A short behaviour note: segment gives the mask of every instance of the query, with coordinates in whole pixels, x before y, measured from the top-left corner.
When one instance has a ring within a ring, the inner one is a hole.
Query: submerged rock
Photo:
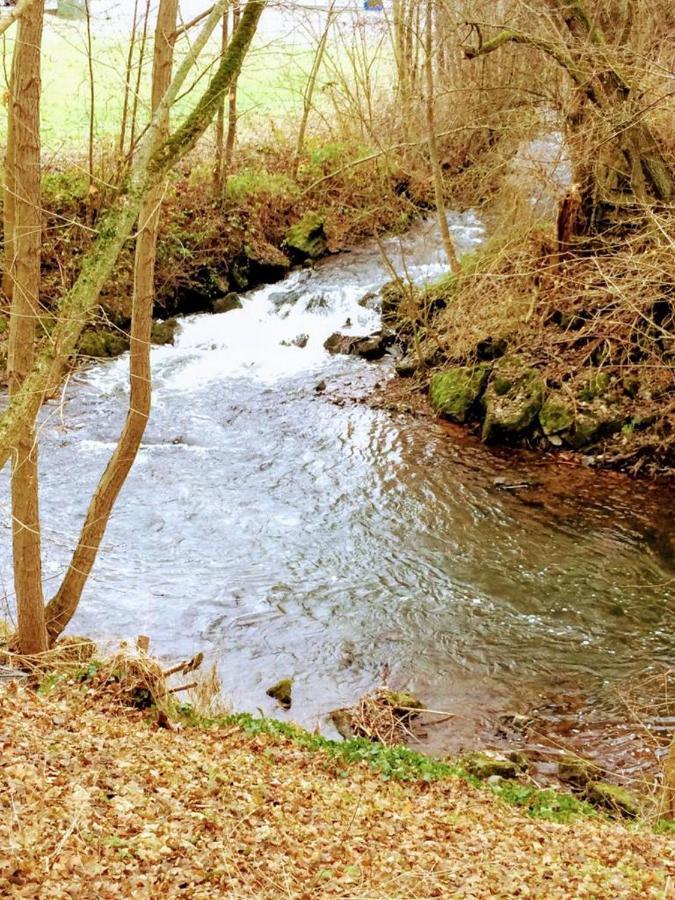
[[[151,333],[151,342],[156,345],[173,345],[176,333],[180,327],[177,318],[170,318],[164,321],[153,322]]]
[[[277,700],[284,709],[290,709],[292,704],[292,679],[287,678],[281,680],[266,690],[267,695]]]
[[[229,292],[224,296],[214,301],[213,306],[213,313],[224,313],[236,309],[242,309],[242,303],[238,295],[234,292]]]
[[[485,364],[473,367],[456,367],[437,374],[431,380],[429,395],[432,404],[436,411],[444,417],[460,423],[465,423],[483,392],[490,373],[490,367]]]
[[[117,331],[88,331],[81,335],[78,347],[78,355],[82,357],[97,358],[110,358],[118,356],[129,349],[129,339],[127,335]]]
[[[607,810],[632,818],[638,816],[640,811],[640,804],[638,799],[626,789],[616,785],[599,781],[593,781],[588,784],[585,792],[585,796],[589,803]]]
[[[324,219],[315,212],[308,212],[294,225],[288,231],[286,235],[285,244],[296,259],[301,260],[308,258],[316,259],[324,255],[327,250],[327,242],[324,227]]]
[[[483,400],[485,411],[482,435],[484,441],[489,442],[500,437],[526,432],[535,422],[542,406],[545,388],[542,376],[536,369],[526,366],[515,356],[504,359],[494,370],[486,388]]]
[[[304,333],[297,335],[294,339],[281,341],[281,346],[294,346],[300,348],[304,348],[307,346],[309,339],[309,334]]]

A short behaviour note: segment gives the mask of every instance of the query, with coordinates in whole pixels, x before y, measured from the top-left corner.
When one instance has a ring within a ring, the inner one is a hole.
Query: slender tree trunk
[[[224,186],[225,152],[225,97],[224,93],[219,102],[216,118],[216,144],[214,174],[214,193],[217,198],[222,198]],[[225,55],[229,39],[229,16],[227,10],[222,20],[221,47],[221,55]]]
[[[12,397],[19,392],[33,366],[36,329],[39,313],[41,236],[40,155],[40,57],[43,23],[43,2],[34,2],[25,9],[20,19],[13,60],[10,104],[9,179],[14,200],[9,276],[12,281],[8,357],[9,390]],[[38,458],[34,427],[25,428],[16,446],[12,464],[11,494],[12,499],[13,559],[18,625],[18,648],[21,653],[32,654],[44,651],[47,647],[41,569],[41,550],[38,487]]]
[[[225,154],[223,180],[223,191],[225,188],[227,179],[232,167],[237,128],[237,87],[238,75],[234,76],[229,88],[228,115],[228,124],[225,148]],[[240,20],[241,14],[240,8],[238,0],[235,0],[232,10],[232,27],[233,33],[238,28]]]
[[[8,103],[7,134],[7,142],[5,158],[3,185],[3,260],[2,291],[7,302],[11,303],[13,291],[13,270],[15,259],[14,225],[15,219],[15,202],[16,190],[14,166],[15,154],[14,144],[15,138],[14,118],[12,104],[12,86],[14,82],[14,64],[16,54],[13,54]]]
[[[157,235],[162,197],[165,185],[161,183],[148,192],[141,206],[135,258],[130,351],[130,392],[128,413],[119,441],[93,496],[77,546],[62,584],[47,609],[47,625],[50,641],[54,641],[63,630],[74,614],[95,560],[115,502],[137,455],[151,411],[151,336]],[[155,34],[152,91],[152,110],[156,112],[170,84],[173,60],[173,45],[172,36],[176,29],[178,0],[160,0]],[[168,111],[159,127],[159,137],[164,140],[168,135]]]
[[[433,0],[427,0],[427,13],[425,27],[425,48],[424,67],[426,78],[425,110],[426,114],[427,140],[434,187],[435,201],[439,229],[448,264],[452,272],[458,272],[460,267],[448,226],[444,195],[442,172],[440,162],[435,129],[433,68],[433,31],[432,8]]]

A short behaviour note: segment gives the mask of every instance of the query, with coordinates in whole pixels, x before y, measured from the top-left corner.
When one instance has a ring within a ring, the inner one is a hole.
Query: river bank
[[[672,477],[675,471],[675,311],[672,301],[672,220],[665,220],[660,230],[635,223],[633,233],[561,249],[551,228],[538,226],[522,235],[498,235],[462,262],[461,271],[421,287],[405,281],[393,282],[382,295],[383,323],[396,334],[405,356],[396,364],[399,375],[411,379],[409,397],[424,393],[438,416],[473,429],[487,444],[529,448],[577,456],[585,465],[621,469],[633,475],[646,474]],[[394,403],[401,402],[407,388],[393,386]]]
[[[93,894],[109,897],[131,889],[149,896],[211,897],[213,890],[243,896],[431,897],[470,889],[472,897],[515,896],[545,890],[548,896],[609,898],[662,895],[674,873],[673,842],[648,830],[587,814],[579,805],[559,803],[550,791],[537,804],[514,806],[452,774],[452,769],[397,748],[366,751],[358,742],[335,745],[262,719],[224,718],[201,724],[126,708],[115,685],[95,688],[83,682],[53,679],[46,695],[16,684],[0,686],[2,704],[0,776],[4,784],[0,881],[6,896]]]

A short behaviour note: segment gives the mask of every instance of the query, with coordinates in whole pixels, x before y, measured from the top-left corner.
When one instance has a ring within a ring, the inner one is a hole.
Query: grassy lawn
[[[45,151],[58,163],[58,153],[84,153],[88,139],[90,92],[85,26],[81,23],[64,23],[48,20],[45,25],[43,52],[42,138]],[[299,116],[306,74],[311,67],[312,53],[310,49],[259,42],[247,59],[240,81],[241,130],[256,130],[271,119],[279,122]],[[117,138],[123,104],[125,75],[128,46],[119,36],[94,36],[93,68],[95,89],[95,121],[97,142],[104,144]],[[140,85],[139,108],[141,121],[147,116],[152,47],[148,47]],[[214,60],[218,45],[215,40],[203,56],[199,72],[202,77],[197,89],[203,89],[209,66]],[[10,70],[14,28],[2,47],[5,81]],[[179,115],[189,109],[193,98],[185,97],[176,107]],[[0,114],[0,136],[4,137],[6,126],[6,106]]]

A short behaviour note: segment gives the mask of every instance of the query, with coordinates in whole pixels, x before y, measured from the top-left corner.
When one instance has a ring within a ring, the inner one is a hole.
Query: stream
[[[168,659],[187,658],[199,649],[217,663],[224,695],[235,709],[265,712],[334,734],[326,714],[378,685],[385,670],[392,686],[416,691],[430,707],[455,714],[451,722],[429,730],[425,745],[437,753],[481,743],[500,746],[507,714],[537,712],[541,738],[574,733],[584,743],[590,734],[626,770],[642,765],[633,752],[641,733],[633,723],[611,730],[627,719],[624,690],[630,679],[648,679],[672,663],[675,646],[675,492],[669,487],[561,463],[555,457],[486,448],[462,429],[375,409],[361,400],[392,375],[391,359],[376,363],[326,353],[322,341],[337,328],[360,335],[379,328],[379,315],[356,301],[391,279],[376,243],[368,243],[243,296],[242,310],[185,318],[175,346],[153,348],[154,408],[142,450],[114,511],[95,570],[70,631],[106,640],[150,635],[154,653]],[[61,398],[46,405],[40,429],[45,588],[51,595],[69,559],[91,493],[115,443],[126,410],[127,356],[76,373]],[[435,225],[422,222],[403,237],[384,242],[397,269],[419,282],[446,270]],[[484,229],[472,213],[449,217],[454,237],[462,253],[481,242]],[[0,568],[11,607],[10,522],[5,472]],[[294,678],[293,707],[285,713],[264,692],[282,677]],[[663,730],[668,717],[652,716],[647,724]],[[284,346],[300,335],[307,335],[306,347]],[[503,490],[511,483],[527,485],[522,490]]]

